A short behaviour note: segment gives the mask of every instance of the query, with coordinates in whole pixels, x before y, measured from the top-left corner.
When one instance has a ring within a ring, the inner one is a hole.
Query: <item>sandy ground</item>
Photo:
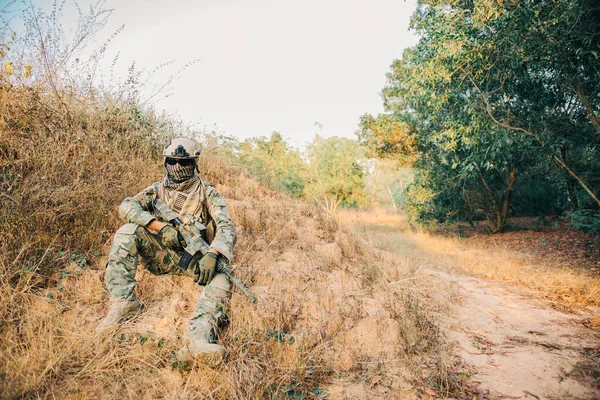
[[[424,239],[403,228],[407,224],[399,216],[384,212],[373,215],[347,216],[347,221],[367,226],[361,231],[370,236],[373,244],[389,251],[400,258],[406,258],[432,277],[439,291],[449,293],[449,314],[440,323],[452,352],[463,360],[469,375],[467,382],[473,384],[478,399],[600,399],[600,328],[589,328],[600,314],[600,309],[589,308],[567,313],[557,309],[550,301],[540,300],[540,292],[505,282],[482,279],[459,272],[456,267],[462,262],[474,262],[468,254],[463,261],[454,246],[443,246],[442,242],[436,244],[435,237],[428,238],[425,246],[418,244]],[[387,226],[388,228],[373,229],[377,226]],[[523,232],[526,237],[535,233]],[[528,247],[522,250],[531,255]],[[551,257],[557,256],[555,251]]]
[[[600,375],[600,364],[597,357],[600,352],[600,333],[584,326],[585,321],[598,314],[598,310],[589,309],[575,314],[566,314],[553,308],[550,303],[532,299],[530,291],[499,282],[487,281],[469,276],[452,274],[431,270],[427,272],[437,277],[461,298],[447,322],[449,340],[455,343],[456,353],[474,370],[470,380],[479,389],[479,398],[510,399],[530,398],[535,399],[600,399],[599,379]]]

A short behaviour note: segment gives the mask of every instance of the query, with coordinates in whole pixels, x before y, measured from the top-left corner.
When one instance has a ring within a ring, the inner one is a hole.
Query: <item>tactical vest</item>
[[[181,217],[185,215],[193,215],[200,220],[207,227],[205,240],[209,243],[213,241],[216,230],[216,224],[210,215],[207,197],[206,182],[199,179],[194,184],[185,191],[167,190],[160,182],[157,196],[164,201],[174,211]]]

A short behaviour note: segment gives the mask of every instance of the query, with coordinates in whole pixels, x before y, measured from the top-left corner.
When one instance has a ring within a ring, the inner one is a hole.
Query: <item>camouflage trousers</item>
[[[116,232],[109,255],[105,275],[105,284],[112,301],[132,300],[136,298],[134,290],[136,284],[135,277],[139,258],[148,271],[155,275],[171,274],[193,276],[193,266],[184,271],[178,265],[180,255],[162,245],[158,237],[145,228],[135,224],[126,224]],[[210,283],[205,286],[198,298],[195,313],[189,324],[190,332],[195,338],[202,338],[212,342],[216,339],[216,330],[226,319],[229,305],[230,283],[229,279],[225,274],[216,273]]]

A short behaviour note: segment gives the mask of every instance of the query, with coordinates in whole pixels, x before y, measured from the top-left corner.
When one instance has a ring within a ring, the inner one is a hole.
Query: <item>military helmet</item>
[[[169,141],[165,146],[163,151],[163,155],[165,158],[186,159],[197,159],[200,154],[200,150],[197,144],[193,140],[186,138],[176,138]]]

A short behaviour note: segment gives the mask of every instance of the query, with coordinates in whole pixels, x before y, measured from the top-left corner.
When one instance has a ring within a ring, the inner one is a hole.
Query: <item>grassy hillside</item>
[[[181,337],[198,291],[190,279],[168,276],[156,277],[139,268],[137,291],[146,308],[138,318],[112,334],[96,335],[94,328],[107,311],[107,295],[101,282],[105,259],[114,231],[118,228],[117,207],[125,196],[133,194],[163,176],[160,155],[163,132],[174,125],[132,105],[116,108],[107,100],[76,99],[69,102],[68,112],[62,111],[59,100],[42,87],[16,87],[4,81],[0,95],[0,222],[4,238],[0,246],[0,398],[116,398],[248,398],[415,397],[417,391],[461,391],[456,372],[448,373],[450,362],[435,316],[446,308],[431,280],[403,259],[368,247],[365,243],[312,206],[297,203],[254,182],[230,159],[206,147],[199,164],[201,173],[224,194],[239,234],[236,253],[237,273],[260,298],[255,306],[237,292],[233,294],[230,323],[220,340],[230,350],[228,361],[217,370],[175,362],[173,355],[183,343]]]

